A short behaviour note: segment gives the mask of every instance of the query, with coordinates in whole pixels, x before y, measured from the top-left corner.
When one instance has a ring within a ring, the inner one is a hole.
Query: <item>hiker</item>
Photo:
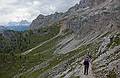
[[[84,60],[84,64],[83,62],[84,66],[84,75],[88,75],[89,65],[90,61],[90,57],[88,55]]]

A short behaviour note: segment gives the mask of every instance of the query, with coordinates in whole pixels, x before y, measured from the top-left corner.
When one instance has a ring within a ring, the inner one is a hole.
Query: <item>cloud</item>
[[[9,22],[10,21],[19,21],[23,19],[25,20],[25,19],[29,21],[31,21],[36,18],[39,14],[47,15],[51,14],[55,12],[64,12],[74,5],[80,1],[78,0],[0,0],[0,24],[5,24]]]

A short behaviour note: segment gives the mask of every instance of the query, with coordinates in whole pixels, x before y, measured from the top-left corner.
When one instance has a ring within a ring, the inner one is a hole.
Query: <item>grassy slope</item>
[[[54,26],[42,28],[37,30],[30,30],[23,32],[7,31],[4,32],[5,36],[4,37],[1,33],[0,36],[0,53],[11,53],[13,52],[16,53],[14,52],[18,53],[23,52],[33,47],[34,47],[42,42],[47,40],[58,34],[59,30],[59,27],[56,25],[52,25]]]
[[[42,59],[40,60],[41,59],[37,55],[37,57],[32,55],[32,54],[30,55],[22,56],[18,53],[0,53],[0,64],[1,62],[0,69],[0,78],[9,78],[13,76],[18,73],[22,72],[39,63],[43,61]],[[60,28],[56,26],[50,26],[52,27],[42,29],[42,31],[40,29],[40,32],[44,31],[46,31],[49,33],[42,35],[38,36],[34,35],[29,35],[32,37],[28,37],[31,39],[29,40],[35,41],[37,42],[31,42],[30,46],[31,44],[31,46],[35,46],[35,44],[40,44],[40,43],[49,39],[53,37],[59,33]],[[48,47],[52,45],[47,45],[49,46],[45,46]]]

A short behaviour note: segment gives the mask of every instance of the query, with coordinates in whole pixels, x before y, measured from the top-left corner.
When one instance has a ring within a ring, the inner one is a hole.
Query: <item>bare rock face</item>
[[[57,21],[59,20],[57,19],[61,19],[60,18],[62,14],[63,13],[59,13],[55,12],[57,13],[51,15],[45,16],[40,14],[35,20],[34,19],[31,25],[30,24],[30,29],[34,30],[35,29],[36,29],[47,26],[51,24],[53,24]]]
[[[119,14],[120,10],[120,9],[118,9],[120,6],[119,7],[120,3],[118,0],[110,1],[112,0],[101,1],[95,0],[97,1],[93,1],[94,5],[94,7],[92,4],[92,7],[90,6],[91,7],[87,6],[90,8],[85,8],[82,10],[77,10],[73,15],[69,15],[66,20],[65,20],[63,25],[66,26],[67,26],[67,28],[71,29],[75,32],[82,36],[85,36],[91,32],[101,32],[99,33],[106,31],[113,31],[119,29],[119,24],[118,20],[120,20],[120,12]]]
[[[63,13],[57,13],[57,12],[54,14],[53,14],[46,16],[40,14],[35,20],[34,19],[31,25],[30,24],[30,29],[37,29],[41,27],[48,26],[48,25],[53,23],[58,22],[62,19],[64,19],[64,17],[70,17],[67,19],[71,18],[71,14],[72,15],[78,11],[84,10],[84,9],[89,7],[93,7],[93,5],[97,5],[105,1],[106,0],[82,0],[78,3],[80,4],[77,4],[69,9],[67,12]]]
[[[77,4],[69,9],[67,12],[63,13],[57,13],[50,15],[46,16],[40,15],[33,21],[30,27],[30,29],[38,29],[38,28],[51,25],[55,23],[60,23],[58,22],[62,23],[62,25],[60,25],[66,29],[70,29],[74,31],[76,33],[80,35],[80,37],[83,37],[90,33],[100,32],[99,33],[106,31],[111,31],[118,30],[120,27],[120,1],[118,0],[82,0],[78,3],[80,4]]]

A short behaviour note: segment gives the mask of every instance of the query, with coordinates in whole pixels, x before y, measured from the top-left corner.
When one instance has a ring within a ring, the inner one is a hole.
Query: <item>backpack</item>
[[[84,65],[89,65],[89,59],[87,57],[84,61]]]

